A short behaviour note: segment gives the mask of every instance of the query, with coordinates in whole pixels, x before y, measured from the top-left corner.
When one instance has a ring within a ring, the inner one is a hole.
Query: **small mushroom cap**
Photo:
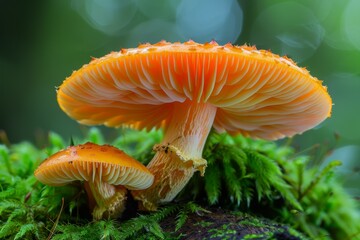
[[[138,190],[148,188],[153,182],[154,178],[147,168],[137,161],[118,149],[109,145],[100,145],[89,143],[69,147],[54,154],[41,163],[35,172],[36,178],[42,183],[53,186],[61,186],[76,180],[85,181],[93,181],[98,180],[114,185],[123,185],[129,189],[134,190]]]
[[[60,107],[71,117],[84,124],[91,125],[103,124],[108,126],[117,127],[125,125],[140,128],[148,128],[166,126],[171,120],[172,112],[176,110],[176,103],[188,101],[211,104],[218,107],[213,126],[216,130],[258,138],[277,139],[303,132],[317,125],[331,115],[332,101],[327,90],[317,78],[311,76],[307,70],[299,67],[290,59],[282,57],[265,50],[258,50],[254,47],[226,45],[220,46],[215,42],[201,44],[190,41],[183,43],[170,43],[163,41],[156,44],[144,44],[132,49],[124,49],[118,52],[113,52],[99,59],[94,59],[67,78],[59,88],[57,97]]]

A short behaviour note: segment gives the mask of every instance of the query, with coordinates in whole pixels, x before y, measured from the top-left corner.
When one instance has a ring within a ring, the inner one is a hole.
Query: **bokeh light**
[[[317,8],[316,9],[317,16],[321,16],[322,24],[326,32],[325,38],[324,40],[327,45],[335,49],[346,50],[352,50],[354,46],[350,42],[346,34],[345,29],[349,27],[346,26],[347,23],[343,19],[347,17],[346,8],[350,4],[350,0],[342,1],[333,0],[329,0],[320,5],[321,4],[316,4]],[[324,13],[323,7],[327,8],[326,14],[322,14]],[[358,8],[353,10],[358,11]],[[317,0],[313,2],[318,2]]]
[[[282,55],[288,55],[296,61],[301,62],[307,59],[313,55],[319,47],[324,38],[325,32],[319,21],[310,9],[303,5],[294,1],[289,1],[272,5],[264,9],[256,18],[251,33],[251,42],[261,47],[264,46],[271,46],[273,51]]]
[[[360,152],[360,147],[355,145],[348,145],[350,146],[345,146],[337,149],[330,155],[326,158],[322,166],[323,168],[327,164],[335,160],[340,160],[343,164],[335,169],[337,175],[340,181],[342,181],[344,185],[347,192],[354,197],[359,198],[360,196],[360,190],[359,186],[360,178],[360,170],[359,166]]]
[[[78,1],[74,0],[72,3],[73,8],[94,28],[98,30],[107,34],[112,35],[121,34],[121,30],[129,24],[135,15],[137,10],[137,6],[134,1],[128,0],[123,0],[119,1],[115,0],[96,0]]]
[[[346,35],[352,44],[359,50],[360,50],[360,1],[358,0],[350,0],[344,12],[344,30],[346,34]]]
[[[176,11],[181,1],[182,0],[158,0],[154,1],[144,0],[136,0],[137,5],[139,10],[143,14],[150,19],[163,19],[170,20],[174,21],[176,17]]]
[[[177,25],[173,22],[167,20],[159,19],[152,19],[147,21],[142,22],[133,28],[129,33],[126,41],[126,45],[133,47],[140,43],[154,43],[162,40],[173,41],[181,41],[185,39],[180,36],[178,32]]]
[[[328,87],[333,99],[334,105],[332,115],[333,113],[333,117],[329,119],[325,124],[335,130],[339,132],[343,138],[348,139],[354,140],[359,139],[360,131],[354,131],[354,129],[360,129],[356,127],[360,122],[360,108],[358,104],[360,101],[360,96],[359,92],[360,86],[360,77],[353,74],[347,73],[337,73],[328,77],[334,80],[329,82]]]
[[[211,40],[215,40],[222,44],[229,42],[235,42],[239,36],[242,30],[243,18],[243,13],[237,1],[233,0],[224,0],[220,1],[216,0],[200,0],[196,1],[190,0],[183,0],[177,10],[176,20],[180,31],[185,38],[200,42],[207,42]]]

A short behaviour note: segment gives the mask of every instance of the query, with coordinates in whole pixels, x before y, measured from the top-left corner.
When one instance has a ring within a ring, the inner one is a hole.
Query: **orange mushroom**
[[[158,152],[147,167],[155,176],[154,184],[146,190],[132,192],[135,198],[140,201],[144,209],[155,210],[158,204],[171,201],[190,179],[195,171],[200,170],[203,175],[207,163],[202,157],[203,148],[210,130],[213,126],[217,131],[226,131],[232,134],[241,134],[255,138],[277,139],[303,132],[317,125],[331,115],[332,101],[321,81],[311,76],[307,70],[299,67],[291,60],[264,50],[258,50],[254,47],[226,45],[220,46],[215,42],[201,44],[190,41],[183,43],[170,43],[163,41],[155,44],[144,44],[132,49],[123,49],[119,52],[113,52],[99,59],[95,59],[67,78],[59,88],[57,99],[62,110],[81,123],[90,125],[101,124],[112,127],[126,125],[138,128],[164,127],[165,131],[163,142],[153,148]]]
[[[94,219],[100,219],[104,217],[115,218],[121,215],[125,208],[127,190],[144,189],[150,186],[153,182],[154,177],[148,170],[148,169],[139,162],[118,149],[109,145],[102,146],[91,143],[87,143],[76,146],[71,146],[54,154],[45,160],[35,171],[35,177],[42,183],[53,186],[61,186],[77,180],[85,182],[85,189],[89,198],[89,202],[95,204],[92,214]]]

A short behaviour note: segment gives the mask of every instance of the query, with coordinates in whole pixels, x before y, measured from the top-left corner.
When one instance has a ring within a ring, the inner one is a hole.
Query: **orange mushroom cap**
[[[144,44],[132,49],[124,49],[118,52],[113,52],[99,59],[95,59],[68,77],[59,88],[57,97],[60,107],[71,117],[84,124],[93,125],[102,124],[115,127],[125,125],[141,128],[159,127],[168,125],[176,108],[175,102],[193,101],[199,103],[209,103],[217,107],[213,128],[219,131],[227,131],[232,134],[240,133],[246,136],[268,139],[277,139],[303,132],[317,125],[331,115],[332,101],[327,90],[317,78],[311,76],[307,70],[299,67],[291,60],[264,50],[258,50],[254,47],[226,45],[220,46],[215,42],[201,44],[190,41],[183,43],[170,43],[163,41],[156,44]]]
[[[154,178],[147,168],[137,161],[118,149],[109,145],[98,145],[90,142],[75,146],[71,146],[64,150],[57,152],[48,158],[36,169],[35,174],[36,178],[41,182],[48,185],[57,186],[64,185],[76,180],[85,181],[90,181],[95,182],[95,180],[107,183],[113,185],[123,185],[129,189],[136,190],[148,188],[153,182]]]

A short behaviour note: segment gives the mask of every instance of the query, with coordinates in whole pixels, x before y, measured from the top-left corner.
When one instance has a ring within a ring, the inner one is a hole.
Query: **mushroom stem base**
[[[127,196],[127,189],[121,186],[114,186],[104,182],[94,181],[96,182],[85,182],[85,189],[88,195],[90,208],[92,210],[93,220],[99,220],[105,218],[111,219],[120,217],[125,209],[126,202]]]
[[[139,200],[139,209],[147,211],[156,211],[158,204],[170,202],[186,185],[196,171],[199,171],[203,177],[207,164],[207,160],[201,158],[195,159],[188,159],[178,150],[174,146],[170,145],[165,147],[169,148],[167,153],[163,152],[158,152],[157,154],[158,164],[153,164],[151,169],[156,181],[162,184],[156,184],[148,189],[144,190],[132,191],[135,200]],[[164,146],[165,145],[157,145],[153,148]],[[165,167],[166,171],[162,171]]]

